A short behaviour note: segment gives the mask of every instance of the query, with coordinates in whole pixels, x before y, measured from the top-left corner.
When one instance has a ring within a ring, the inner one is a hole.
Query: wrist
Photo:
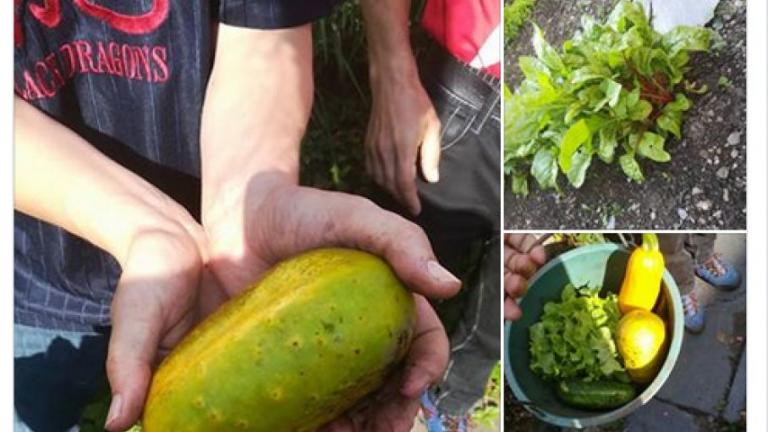
[[[96,175],[85,174],[74,178],[72,183],[62,195],[61,212],[55,222],[74,234],[85,239],[114,256],[122,265],[127,258],[134,240],[146,232],[162,232],[174,237],[187,238],[198,243],[200,252],[204,252],[203,237],[200,233],[199,226],[186,209],[142,179],[129,172],[105,170]]]
[[[175,256],[177,261],[186,262],[190,259],[199,260],[205,251],[204,236],[198,224],[184,208],[167,198],[162,203],[149,205],[145,202],[126,202],[122,205],[116,205],[112,214],[120,214],[124,218],[115,225],[111,224],[107,228],[106,235],[110,242],[108,250],[122,265],[135,253],[137,245],[147,244],[147,239],[152,239],[156,243],[166,247],[142,248],[143,253],[151,252],[152,256],[163,255],[170,257]],[[116,231],[122,231],[124,235],[111,235]],[[176,252],[170,254],[169,248]]]
[[[390,83],[394,85],[408,84],[420,81],[417,64],[409,46],[406,49],[393,50],[388,54],[386,53],[378,55],[372,53],[369,64],[369,75],[371,83],[374,88],[378,85]]]
[[[181,224],[171,222],[163,225],[143,226],[134,232],[125,248],[125,255],[117,259],[123,269],[131,269],[131,277],[144,277],[149,278],[188,275],[197,278],[204,262],[199,244]]]
[[[203,191],[202,224],[210,243],[211,257],[232,256],[243,256],[248,248],[249,226],[260,222],[246,219],[246,215],[253,215],[258,208],[267,200],[269,195],[275,191],[297,186],[298,182],[294,175],[278,171],[272,171],[252,174],[245,179],[228,183],[229,187],[224,187],[220,185],[204,184]]]

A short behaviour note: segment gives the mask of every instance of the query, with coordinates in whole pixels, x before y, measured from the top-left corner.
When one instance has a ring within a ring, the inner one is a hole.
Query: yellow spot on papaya
[[[241,419],[236,422],[236,426],[240,429],[248,429],[249,424],[248,421],[244,420],[245,419]]]

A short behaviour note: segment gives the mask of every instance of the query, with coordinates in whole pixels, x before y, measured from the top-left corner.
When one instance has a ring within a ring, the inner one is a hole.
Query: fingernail
[[[439,180],[439,170],[437,169],[429,169],[431,170],[426,170],[425,177],[428,182],[433,183],[437,183]]]
[[[113,396],[105,425],[106,428],[109,428],[112,423],[120,416],[122,407],[122,396],[119,394]]]
[[[441,283],[459,283],[460,285],[460,280],[447,270],[443,267],[436,261],[430,260],[427,265],[428,270],[431,276],[436,280]]]

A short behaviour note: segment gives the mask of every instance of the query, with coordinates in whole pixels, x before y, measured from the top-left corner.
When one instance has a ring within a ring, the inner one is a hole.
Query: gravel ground
[[[628,182],[617,163],[609,166],[599,161],[593,163],[585,183],[580,190],[563,184],[563,195],[540,191],[534,185],[528,198],[518,197],[505,187],[505,228],[513,229],[746,229],[746,6],[744,0],[722,0],[710,25],[724,37],[725,45],[721,50],[694,56],[688,77],[699,84],[706,84],[710,89],[705,95],[693,95],[693,107],[687,114],[683,129],[683,140],[667,145],[673,161],[665,164],[642,161],[646,181],[641,184]],[[611,10],[616,0],[596,0],[565,2],[561,0],[538,0],[531,19],[541,26],[550,42],[556,46],[578,29],[581,15],[585,13],[603,17]],[[513,87],[519,82],[518,55],[532,55],[530,43],[531,27],[527,26],[505,52],[506,82]],[[718,84],[722,77],[730,84]]]

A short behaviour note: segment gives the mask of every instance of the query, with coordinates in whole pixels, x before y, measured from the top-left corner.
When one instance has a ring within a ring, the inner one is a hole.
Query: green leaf
[[[528,56],[521,56],[518,61],[522,72],[528,80],[538,83],[540,86],[551,87],[551,72],[543,62],[536,58]]]
[[[629,30],[631,26],[635,26],[644,31],[650,31],[650,26],[642,6],[638,3],[630,1],[622,0],[617,5],[608,17],[607,24],[620,33],[623,33]]]
[[[581,146],[591,137],[591,133],[586,121],[583,119],[572,125],[564,135],[560,144],[559,163],[560,167],[564,173],[568,173],[571,168],[571,160],[574,153]]]
[[[584,108],[588,105],[586,101],[578,100],[570,105],[567,110],[564,119],[564,123],[568,124],[572,123],[575,118],[580,115],[583,114]]]
[[[664,107],[663,111],[667,112],[672,111],[685,111],[689,109],[691,105],[689,100],[683,93],[677,93],[674,101],[669,103]]]
[[[725,88],[729,88],[733,86],[732,82],[727,76],[721,75],[718,80],[718,85],[721,87]]]
[[[665,112],[657,118],[656,123],[659,128],[660,129],[668,132],[675,136],[677,139],[681,139],[681,134],[680,129],[681,123],[680,114],[675,112]]]
[[[585,151],[578,151],[573,154],[571,168],[567,175],[568,180],[574,187],[579,188],[583,185],[587,171],[592,159],[592,155]]]
[[[531,167],[531,173],[542,189],[553,188],[557,189],[557,185],[558,167],[556,159],[552,148],[541,148],[534,157],[532,166]]]
[[[545,39],[542,30],[538,26],[534,24],[533,48],[536,54],[539,59],[552,70],[557,72],[562,71],[566,68],[565,67],[559,55]]]
[[[604,128],[599,131],[599,144],[597,152],[598,156],[606,163],[612,163],[614,158],[615,150],[618,144],[616,137],[616,130],[613,128]]]
[[[593,112],[597,112],[607,103],[611,108],[615,107],[618,103],[621,95],[622,87],[619,83],[609,79],[604,79],[599,87],[605,96],[597,105],[593,110]]]
[[[508,157],[515,158],[523,158],[529,155],[534,155],[540,146],[539,142],[535,140],[531,140],[526,143],[520,143],[509,147],[506,152]]]
[[[657,134],[649,132],[644,132],[637,147],[637,154],[657,162],[668,162],[671,158],[670,154],[664,150],[664,145],[665,139],[661,136]]]
[[[585,287],[577,288],[568,283],[562,290],[559,301],[551,301],[545,304],[539,321],[531,326],[529,330],[531,359],[530,367],[533,372],[546,380],[556,380],[574,378],[590,381],[611,378],[615,375],[626,373],[619,360],[618,350],[614,341],[620,316],[616,294],[609,294],[604,298],[600,297],[600,287]]]
[[[640,89],[636,87],[635,89],[628,93],[626,101],[627,105],[627,107],[632,108],[640,101]]]
[[[707,84],[704,84],[698,85],[694,82],[686,80],[684,84],[685,90],[687,93],[702,94],[706,93],[708,91],[708,87]]]
[[[625,174],[631,179],[637,182],[642,182],[644,179],[641,169],[633,154],[629,153],[619,156],[619,162],[622,169]]]
[[[652,113],[653,109],[652,104],[644,100],[639,100],[633,107],[629,109],[628,117],[632,120],[637,121],[645,120]]]
[[[577,87],[591,81],[610,79],[611,75],[611,70],[601,65],[590,64],[588,65],[574,70],[570,78],[570,83]]]
[[[673,55],[681,51],[707,51],[710,47],[710,42],[712,38],[712,31],[704,27],[678,26],[663,35],[661,41],[663,46]]]
[[[525,172],[515,172],[512,177],[512,189],[513,193],[517,195],[526,196],[529,194],[528,183],[528,174]]]

